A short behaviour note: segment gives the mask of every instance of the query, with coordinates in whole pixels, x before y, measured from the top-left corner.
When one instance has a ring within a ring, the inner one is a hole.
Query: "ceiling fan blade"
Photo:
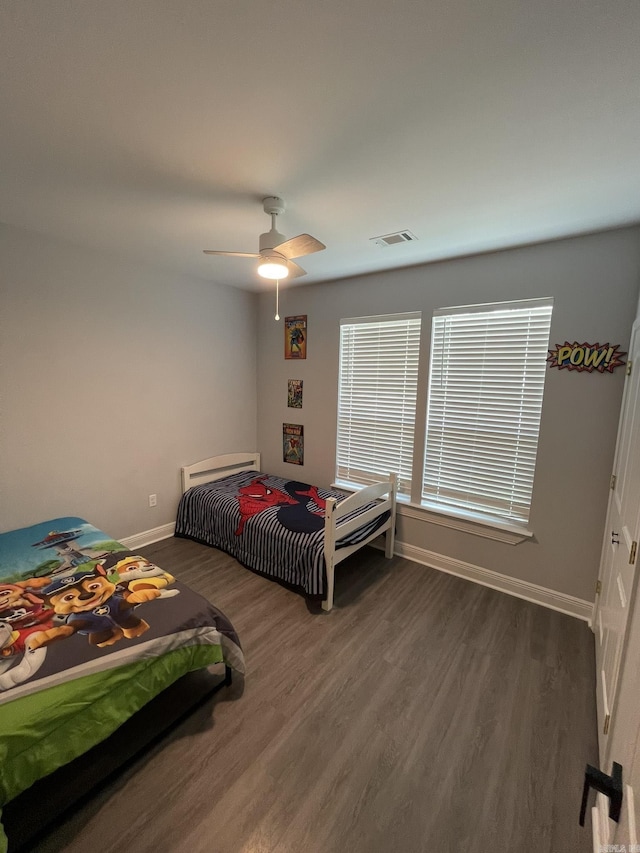
[[[308,234],[301,234],[297,236],[289,239],[274,247],[274,250],[283,255],[288,259],[301,257],[326,249],[326,246],[320,241]]]
[[[298,277],[307,274],[307,271],[294,262],[289,260],[287,264],[289,271],[289,278]]]
[[[256,253],[250,253],[236,252],[213,250],[203,250],[204,253],[210,255],[233,256],[238,257],[257,258],[261,256]]]

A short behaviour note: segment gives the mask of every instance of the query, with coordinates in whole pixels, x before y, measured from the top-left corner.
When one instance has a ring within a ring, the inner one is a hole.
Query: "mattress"
[[[212,604],[137,552],[132,552],[83,519],[65,516],[0,536],[0,807],[38,780],[100,742],[163,689],[189,671],[222,662],[242,673],[245,667],[240,642],[230,621]],[[6,851],[6,838],[0,834],[0,851]]]

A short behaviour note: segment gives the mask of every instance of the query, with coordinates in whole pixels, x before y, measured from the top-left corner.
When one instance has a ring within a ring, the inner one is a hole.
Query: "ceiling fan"
[[[263,199],[263,208],[265,213],[271,216],[271,230],[260,235],[258,253],[251,253],[214,250],[204,250],[205,254],[252,258],[261,259],[256,271],[264,278],[275,280],[305,275],[306,271],[292,260],[326,249],[325,244],[308,234],[302,234],[288,239],[276,230],[276,219],[278,215],[283,213],[285,209],[285,204],[282,198],[270,196]]]

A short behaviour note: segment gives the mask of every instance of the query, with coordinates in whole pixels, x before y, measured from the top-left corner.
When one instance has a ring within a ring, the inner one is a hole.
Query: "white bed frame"
[[[393,555],[396,517],[396,474],[391,474],[388,480],[360,489],[338,504],[337,498],[329,498],[326,502],[324,530],[324,557],[326,566],[327,584],[326,597],[321,605],[326,612],[333,608],[335,566],[386,531],[385,556],[390,559]],[[241,471],[260,471],[260,453],[236,453],[211,457],[181,469],[183,493],[194,486],[214,481]],[[391,511],[389,519],[362,542],[336,550],[336,541],[387,511]],[[350,521],[340,525],[341,520],[356,509],[375,500],[375,506]]]

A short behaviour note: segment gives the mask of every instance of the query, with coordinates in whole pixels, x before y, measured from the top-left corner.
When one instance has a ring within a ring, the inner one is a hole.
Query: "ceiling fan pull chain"
[[[276,279],[276,306],[275,321],[279,321],[280,317],[279,316],[279,281],[280,280]]]

